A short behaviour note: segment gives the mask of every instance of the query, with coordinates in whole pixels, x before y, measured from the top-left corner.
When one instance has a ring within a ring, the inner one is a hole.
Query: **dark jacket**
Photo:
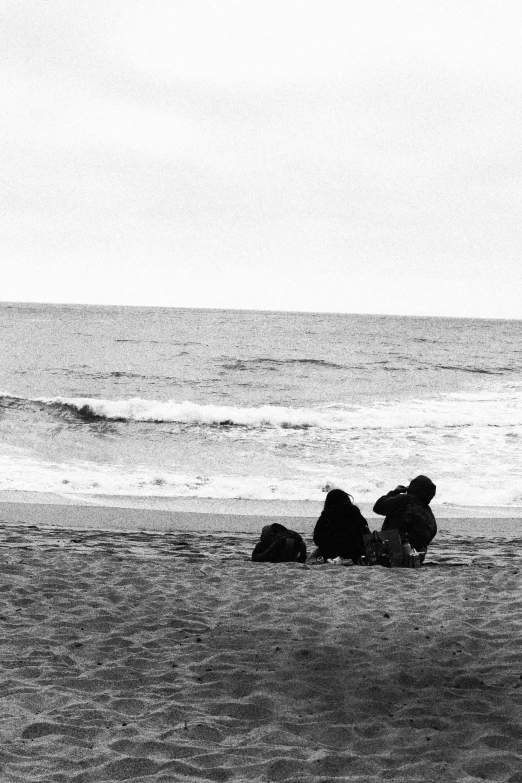
[[[293,561],[304,562],[306,559],[306,546],[301,536],[296,532],[288,529],[284,526],[278,523],[274,523],[263,527],[260,540],[253,550],[252,556],[252,560],[258,562],[288,562]]]
[[[314,528],[313,539],[320,551],[320,555],[327,559],[333,559],[339,556],[345,558],[356,560],[364,553],[363,535],[370,533],[367,522],[361,513],[358,507],[352,504],[341,512],[335,509],[324,509]]]
[[[373,508],[374,513],[386,516],[381,530],[398,529],[402,537],[407,536],[412,547],[419,551],[425,551],[437,532],[437,526],[435,518],[428,501],[416,495],[407,492],[400,493],[396,490],[392,490],[377,500]]]

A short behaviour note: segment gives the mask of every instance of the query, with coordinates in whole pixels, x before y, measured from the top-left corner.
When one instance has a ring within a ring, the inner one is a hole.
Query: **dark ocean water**
[[[340,486],[351,492],[357,502],[370,503],[387,489],[420,473],[431,475],[439,488],[434,506],[503,506],[510,517],[522,503],[522,322],[352,315],[13,304],[3,304],[0,310],[0,490],[43,492],[81,498],[125,496],[152,500],[159,498],[240,498],[320,501],[329,487]]]

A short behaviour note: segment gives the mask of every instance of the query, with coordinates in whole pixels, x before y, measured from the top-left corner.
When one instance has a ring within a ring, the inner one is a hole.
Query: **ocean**
[[[342,487],[364,508],[370,508],[379,495],[421,473],[431,476],[438,488],[433,509],[464,515],[471,509],[500,509],[505,517],[519,517],[522,498],[520,475],[522,432],[522,321],[311,313],[299,313],[4,303],[0,307],[0,493],[42,493],[63,499],[110,504],[122,500],[152,508],[159,504],[208,500],[320,504],[329,488]]]

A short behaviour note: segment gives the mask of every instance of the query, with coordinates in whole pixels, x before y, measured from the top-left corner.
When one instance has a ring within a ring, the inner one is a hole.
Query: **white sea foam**
[[[274,476],[247,474],[192,474],[142,466],[129,466],[78,461],[67,463],[50,463],[12,454],[8,456],[0,456],[0,491],[48,493],[74,498],[75,496],[157,498],[198,498],[299,501],[322,501],[330,488],[339,487],[346,489],[353,495],[356,502],[372,506],[377,498],[392,487],[381,478],[356,467],[347,470],[332,469],[328,472],[318,469],[301,472],[292,477],[284,478]],[[439,485],[439,492],[432,505],[518,507],[522,505],[522,492],[516,475],[504,476],[501,464],[496,475],[478,470],[470,471],[467,476],[459,469],[441,476],[436,469],[433,475]],[[408,480],[412,475],[400,473],[396,479]]]
[[[90,398],[38,398],[33,401],[47,405],[64,406],[89,417],[95,417],[115,421],[182,423],[193,425],[233,425],[254,428],[272,427],[281,428],[316,428],[330,430],[433,427],[438,429],[469,426],[522,427],[522,386],[512,384],[494,391],[445,394],[433,399],[417,399],[377,402],[368,406],[332,406],[313,409],[282,407],[268,405],[252,408],[235,406],[203,405],[188,401],[181,402],[171,401],[166,402],[134,398],[126,400],[113,400]]]
[[[112,464],[104,465],[79,460],[71,463],[50,463],[12,454],[8,456],[0,456],[0,490],[42,492],[64,495],[97,495],[151,497],[239,498],[250,499],[320,499],[324,494],[323,489],[318,482],[311,483],[307,480],[282,480],[264,476],[214,475],[210,476],[187,474],[141,466],[132,467]]]

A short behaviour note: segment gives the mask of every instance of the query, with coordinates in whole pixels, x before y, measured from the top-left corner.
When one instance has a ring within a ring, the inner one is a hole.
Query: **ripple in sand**
[[[37,722],[26,727],[22,733],[22,739],[34,739],[45,736],[52,735],[64,735],[84,740],[92,740],[96,735],[99,730],[95,727],[80,727],[73,725],[43,722]]]
[[[512,776],[514,772],[520,774],[520,756],[508,753],[493,753],[489,752],[486,754],[476,750],[473,754],[474,760],[463,763],[462,768],[465,773],[476,778],[484,780],[502,781],[513,780]]]

